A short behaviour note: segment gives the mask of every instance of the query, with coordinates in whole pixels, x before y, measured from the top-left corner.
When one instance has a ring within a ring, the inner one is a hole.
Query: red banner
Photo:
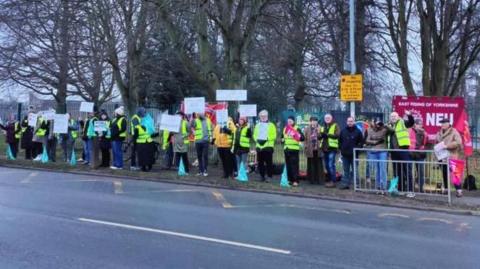
[[[463,133],[464,151],[465,156],[468,157],[472,155],[473,155],[473,145],[472,141],[471,136],[469,125],[467,121],[465,121],[465,129]]]
[[[429,139],[432,140],[440,129],[441,126],[440,121],[445,118],[449,119],[453,127],[463,134],[465,129],[465,122],[468,122],[468,116],[465,110],[465,100],[461,97],[425,97],[421,96],[417,97],[398,96],[394,96],[392,103],[393,111],[399,112],[400,117],[404,116],[406,110],[411,111],[414,118],[417,119],[422,119],[423,124],[426,131],[429,135]]]
[[[465,161],[456,159],[449,159],[450,170],[451,176],[451,181],[453,185],[460,185],[462,181],[465,165]]]

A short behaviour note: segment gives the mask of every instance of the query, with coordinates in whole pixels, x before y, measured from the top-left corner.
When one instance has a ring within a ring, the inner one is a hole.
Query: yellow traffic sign
[[[340,87],[340,97],[341,101],[347,102],[352,101],[363,101],[363,77],[360,73],[356,75],[343,75],[341,76]]]

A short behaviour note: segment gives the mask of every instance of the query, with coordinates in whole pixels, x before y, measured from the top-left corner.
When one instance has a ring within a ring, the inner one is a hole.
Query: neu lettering
[[[426,125],[429,126],[441,126],[440,120],[445,119],[445,118],[449,119],[450,123],[453,124],[454,114],[452,113],[427,113],[426,116]]]

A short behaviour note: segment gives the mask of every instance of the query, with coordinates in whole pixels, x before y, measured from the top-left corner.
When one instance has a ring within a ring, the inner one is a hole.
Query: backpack
[[[472,175],[468,175],[465,179],[464,181],[463,188],[464,189],[471,191],[472,190],[477,190],[476,183],[476,178]]]

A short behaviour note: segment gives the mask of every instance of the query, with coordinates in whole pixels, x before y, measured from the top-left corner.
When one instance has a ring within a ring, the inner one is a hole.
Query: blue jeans
[[[90,163],[93,149],[93,140],[88,138],[84,146],[85,154],[85,161],[88,163]]]
[[[387,186],[387,162],[386,162],[388,155],[388,153],[384,151],[369,151],[367,154],[367,158],[369,162],[367,162],[367,164],[369,163],[369,167],[374,170],[375,170],[376,181],[376,189],[386,190]]]
[[[328,173],[330,181],[334,183],[336,182],[336,168],[335,164],[336,158],[336,151],[329,151],[325,153],[325,159],[326,169]]]
[[[349,186],[352,181],[353,170],[353,155],[352,157],[348,157],[342,156],[342,162],[344,173],[342,176],[341,183],[342,181],[342,185],[347,186]]]
[[[199,172],[202,173],[207,173],[208,159],[208,155],[209,143],[207,142],[197,142],[199,143],[195,143],[196,150],[197,152],[197,156],[199,167]]]
[[[123,162],[122,141],[112,141],[112,148],[113,162],[113,166],[117,167],[118,168],[123,168]]]
[[[239,153],[235,155],[236,158],[237,168],[239,171],[241,163],[243,163],[245,170],[248,171],[247,167],[247,161],[248,153]]]
[[[423,159],[417,159],[414,161],[416,161],[419,163],[415,163],[416,172],[419,184],[419,188],[420,192],[424,192],[424,185],[425,167],[425,158],[421,158]]]

